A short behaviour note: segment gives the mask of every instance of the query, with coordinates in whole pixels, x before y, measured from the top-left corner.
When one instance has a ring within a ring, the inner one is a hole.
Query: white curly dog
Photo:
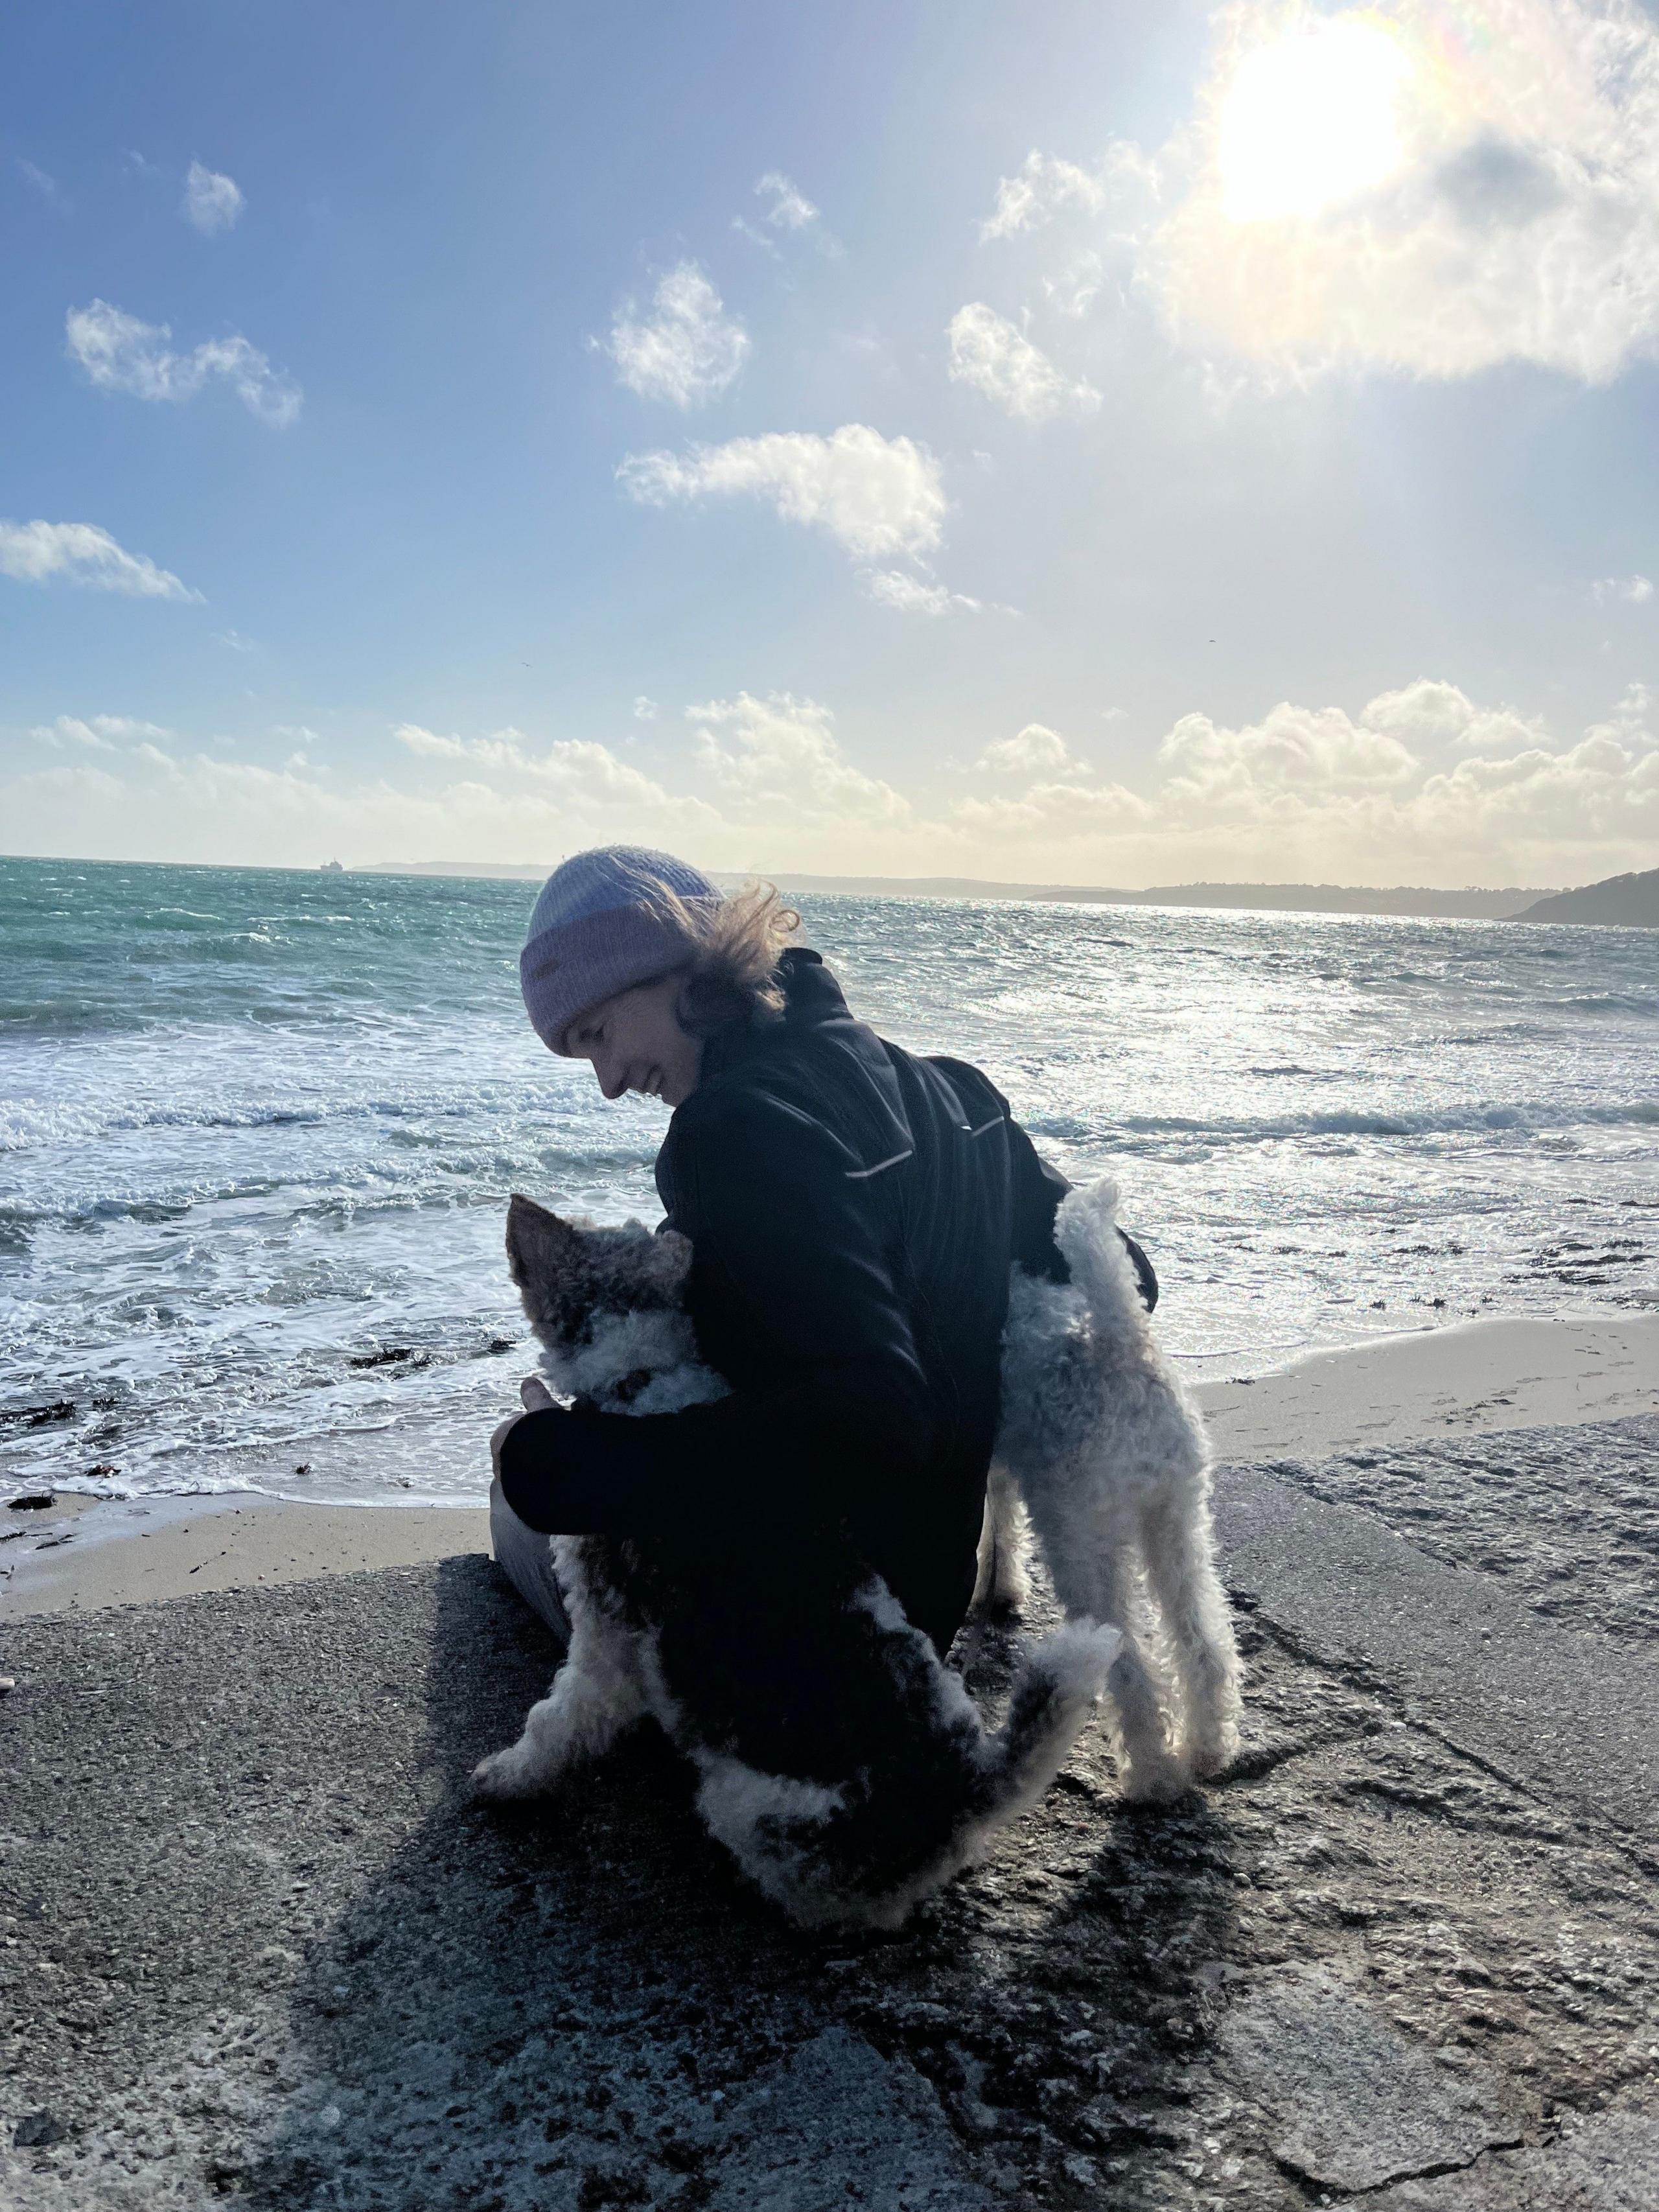
[[[1061,1286],[1014,1272],[1003,1358],[1004,1415],[981,1547],[976,1605],[1009,1613],[1024,1600],[1026,1533],[1033,1534],[1068,1625],[1025,1652],[1000,1729],[988,1732],[964,1687],[869,1569],[827,1548],[816,1654],[860,1718],[856,1741],[823,1721],[815,1739],[792,1744],[787,1771],[754,1746],[775,1744],[765,1668],[740,1650],[720,1682],[701,1680],[676,1632],[673,1565],[642,1543],[581,1535],[551,1538],[552,1562],[573,1630],[564,1663],[517,1741],[477,1766],[479,1789],[499,1799],[544,1792],[642,1717],[654,1717],[698,1770],[700,1814],[746,1874],[799,1922],[895,1925],[1046,1790],[1103,1689],[1125,1795],[1166,1798],[1224,1765],[1237,1746],[1238,1670],[1226,1604],[1214,1567],[1206,1449],[1198,1417],[1158,1350],[1115,1222],[1116,1189],[1103,1182],[1062,1201],[1055,1231],[1073,1279]],[[607,1411],[647,1414],[708,1401],[725,1387],[698,1359],[681,1295],[690,1248],[676,1234],[567,1222],[517,1195],[508,1212],[507,1255],[554,1392]],[[526,1406],[551,1402],[546,1384],[526,1382]]]

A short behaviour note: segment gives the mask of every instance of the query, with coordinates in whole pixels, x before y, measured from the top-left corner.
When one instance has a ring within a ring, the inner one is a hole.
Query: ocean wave
[[[1128,1116],[1112,1131],[1144,1138],[1192,1138],[1206,1143],[1266,1143],[1316,1137],[1367,1136],[1409,1139],[1474,1133],[1512,1132],[1555,1135],[1578,1127],[1659,1127],[1659,1100],[1632,1100],[1601,1105],[1575,1103],[1556,1107],[1541,1103],[1451,1106],[1413,1111],[1344,1109],[1261,1117]]]
[[[454,1121],[473,1118],[483,1124],[490,1115],[523,1104],[519,1099],[486,1103],[477,1091],[467,1096],[438,1099],[428,1095],[411,1097],[363,1097],[257,1104],[219,1101],[192,1105],[167,1103],[127,1104],[100,1111],[68,1102],[0,1101],[0,1152],[29,1151],[59,1145],[153,1130],[242,1130],[316,1127],[327,1122],[378,1119],[395,1121],[419,1118]]]
[[[1549,1006],[1568,1011],[1615,1017],[1630,1014],[1646,1018],[1659,1018],[1659,994],[1616,992],[1585,994],[1548,1001]]]

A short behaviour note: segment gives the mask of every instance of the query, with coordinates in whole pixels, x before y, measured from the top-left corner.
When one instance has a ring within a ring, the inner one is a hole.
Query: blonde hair
[[[690,901],[663,884],[651,886],[651,905],[686,939],[690,948],[678,1002],[678,1019],[690,1036],[705,1038],[728,1026],[748,1021],[758,1012],[781,1013],[785,999],[778,973],[781,953],[800,924],[799,913],[785,903],[775,885],[755,880],[719,902]]]

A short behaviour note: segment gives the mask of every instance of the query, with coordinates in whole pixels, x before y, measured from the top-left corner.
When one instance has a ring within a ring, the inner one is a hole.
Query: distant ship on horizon
[[[344,872],[343,864],[336,858],[320,864],[319,872]]]

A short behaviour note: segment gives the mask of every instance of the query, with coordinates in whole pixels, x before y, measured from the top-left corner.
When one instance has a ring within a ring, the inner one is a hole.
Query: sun
[[[1216,144],[1224,214],[1237,222],[1311,216],[1333,204],[1386,180],[1403,161],[1396,108],[1409,60],[1395,29],[1374,15],[1356,13],[1301,26],[1244,55],[1220,106]]]

